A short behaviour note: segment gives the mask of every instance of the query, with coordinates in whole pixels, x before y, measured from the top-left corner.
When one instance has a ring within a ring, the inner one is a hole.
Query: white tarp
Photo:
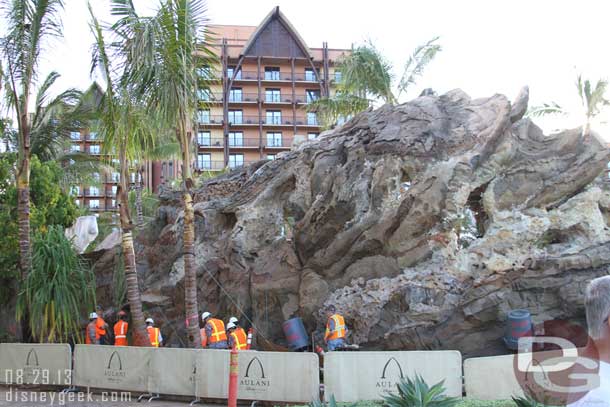
[[[514,396],[521,398],[524,394],[518,382],[514,372],[514,355],[503,355],[501,356],[473,358],[464,360],[464,376],[465,390],[468,397],[483,400],[488,400],[509,399]]]
[[[151,353],[157,350],[153,348],[92,345],[76,345],[74,363],[74,385],[117,390],[123,390],[147,392],[151,358]]]
[[[306,403],[319,399],[319,360],[317,354],[311,353],[267,352],[243,351],[238,354],[239,375],[238,399],[284,402],[295,402]]]
[[[403,352],[330,352],[325,355],[324,366],[325,397],[328,401],[333,394],[337,402],[353,402],[361,400],[379,400],[389,391],[396,391],[396,385],[401,378],[414,377],[417,373],[430,385],[443,381],[447,396],[462,397],[462,363],[460,351],[405,351]]]
[[[196,363],[198,355],[201,351],[194,349],[158,348],[151,353],[151,357],[149,385],[149,392],[163,394],[189,396],[196,396]]]
[[[0,343],[0,383],[10,384],[69,385],[71,380],[71,350],[69,344],[32,344]]]

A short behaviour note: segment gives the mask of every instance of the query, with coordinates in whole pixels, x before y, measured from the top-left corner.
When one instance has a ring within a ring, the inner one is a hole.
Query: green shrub
[[[389,407],[451,407],[455,406],[460,402],[460,398],[453,398],[444,395],[445,389],[442,381],[430,387],[428,385],[420,375],[416,375],[414,379],[409,378],[403,379],[397,384],[398,394],[389,394],[383,397],[385,404]]]

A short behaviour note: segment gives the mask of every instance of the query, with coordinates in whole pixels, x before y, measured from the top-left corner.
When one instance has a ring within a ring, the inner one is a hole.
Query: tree
[[[374,100],[380,100],[384,103],[395,104],[403,93],[407,92],[410,86],[416,82],[417,77],[421,76],[426,67],[441,49],[440,45],[436,43],[440,37],[436,37],[417,47],[406,62],[403,72],[396,87],[397,92],[392,90],[392,83],[394,79],[391,73],[392,66],[378,50],[370,42],[353,49],[351,53],[345,56],[339,61],[337,69],[341,74],[341,80],[337,85],[336,94],[321,98],[308,105],[306,110],[316,112],[323,127],[330,128],[342,117],[349,117],[367,109]]]
[[[61,23],[58,15],[63,6],[62,0],[3,0],[2,5],[5,11],[6,36],[2,39],[1,48],[5,78],[5,89],[9,103],[16,113],[18,134],[17,190],[18,202],[20,267],[22,281],[26,279],[31,260],[30,243],[30,164],[32,153],[31,134],[32,124],[30,120],[29,107],[38,75],[39,61],[44,46],[51,38],[61,36]],[[43,85],[53,81],[48,76]]]
[[[94,52],[92,58],[92,71],[99,68],[106,83],[105,93],[101,100],[99,112],[99,126],[100,134],[104,142],[103,147],[104,153],[118,156],[119,174],[119,185],[117,189],[117,199],[119,203],[119,216],[122,241],[122,256],[124,263],[125,280],[127,287],[127,296],[134,328],[134,343],[138,346],[150,346],[150,341],[146,329],[139,288],[133,239],[133,224],[130,213],[128,200],[130,163],[142,157],[142,151],[151,148],[154,144],[154,135],[156,130],[147,116],[144,107],[133,95],[130,88],[122,80],[122,74],[114,74],[101,26],[89,5],[89,9],[91,16],[91,29],[95,38]]]
[[[130,0],[113,0],[113,14],[121,17],[113,27],[115,31],[122,39],[126,56],[126,71],[130,73],[129,82],[135,85],[145,99],[149,110],[155,114],[167,127],[172,128],[181,151],[182,167],[183,209],[183,253],[185,276],[185,305],[187,334],[190,347],[200,347],[200,342],[196,276],[194,264],[194,213],[191,189],[193,185],[192,174],[192,160],[190,151],[196,122],[196,112],[199,106],[197,91],[200,75],[206,75],[207,70],[198,68],[214,65],[218,61],[206,42],[206,10],[203,0],[165,0],[161,2],[155,15],[149,18],[139,18]]]
[[[593,87],[589,79],[583,79],[582,74],[578,74],[577,79],[575,83],[583,112],[577,113],[581,118],[583,128],[582,133],[583,137],[589,135],[592,121],[602,112],[604,108],[610,105],[610,101],[605,96],[608,85],[608,81],[604,79],[598,79]],[[568,111],[555,102],[549,102],[541,105],[532,107],[528,112],[528,116],[533,117],[538,117],[550,115],[569,115],[574,113]]]

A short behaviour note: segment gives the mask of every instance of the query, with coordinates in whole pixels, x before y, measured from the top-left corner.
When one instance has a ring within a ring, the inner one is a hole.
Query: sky
[[[393,65],[395,75],[399,76],[409,55],[415,47],[438,35],[443,48],[407,97],[416,97],[422,89],[430,87],[440,94],[459,87],[473,97],[487,97],[500,92],[512,100],[523,85],[530,85],[530,106],[554,100],[570,111],[577,112],[579,107],[575,84],[576,74],[582,72],[586,78],[596,79],[610,76],[610,53],[608,49],[610,26],[607,21],[610,4],[604,1],[584,0],[512,0],[508,1],[490,0],[368,0],[207,0],[208,16],[212,24],[230,24],[258,25],[270,10],[278,5],[310,47],[320,47],[325,40],[331,48],[346,48],[371,40]],[[89,18],[85,0],[65,0],[64,39],[53,44],[45,55],[42,67],[43,73],[54,69],[62,75],[57,84],[59,89],[69,87],[86,88],[93,79],[89,73],[91,36],[88,26]],[[578,125],[581,117],[575,114],[566,119],[542,122],[544,130]],[[99,19],[109,21],[108,0],[90,0]],[[133,0],[141,13],[150,13],[157,0]],[[610,141],[610,131],[606,132],[606,126],[601,126],[605,138]]]

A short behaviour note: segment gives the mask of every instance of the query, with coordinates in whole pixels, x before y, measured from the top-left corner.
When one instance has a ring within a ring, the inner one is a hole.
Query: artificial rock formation
[[[322,332],[324,307],[333,303],[346,318],[353,341],[368,349],[458,349],[468,355],[488,353],[500,343],[507,311],[516,308],[529,308],[536,321],[582,317],[582,292],[588,280],[610,272],[610,196],[601,175],[610,157],[610,151],[592,134],[583,138],[579,129],[546,136],[528,119],[523,119],[528,95],[526,88],[512,105],[503,95],[474,100],[458,89],[441,96],[426,95],[399,106],[386,106],[359,115],[346,124],[277,158],[205,182],[195,193],[198,283],[200,307],[227,319],[243,310],[265,338],[282,343],[281,321],[300,315],[310,331]],[[181,253],[181,209],[178,192],[162,191],[158,218],[139,239],[138,255],[144,302],[173,344],[184,343],[183,264]],[[97,262],[98,273],[112,269],[113,253],[106,253]]]

